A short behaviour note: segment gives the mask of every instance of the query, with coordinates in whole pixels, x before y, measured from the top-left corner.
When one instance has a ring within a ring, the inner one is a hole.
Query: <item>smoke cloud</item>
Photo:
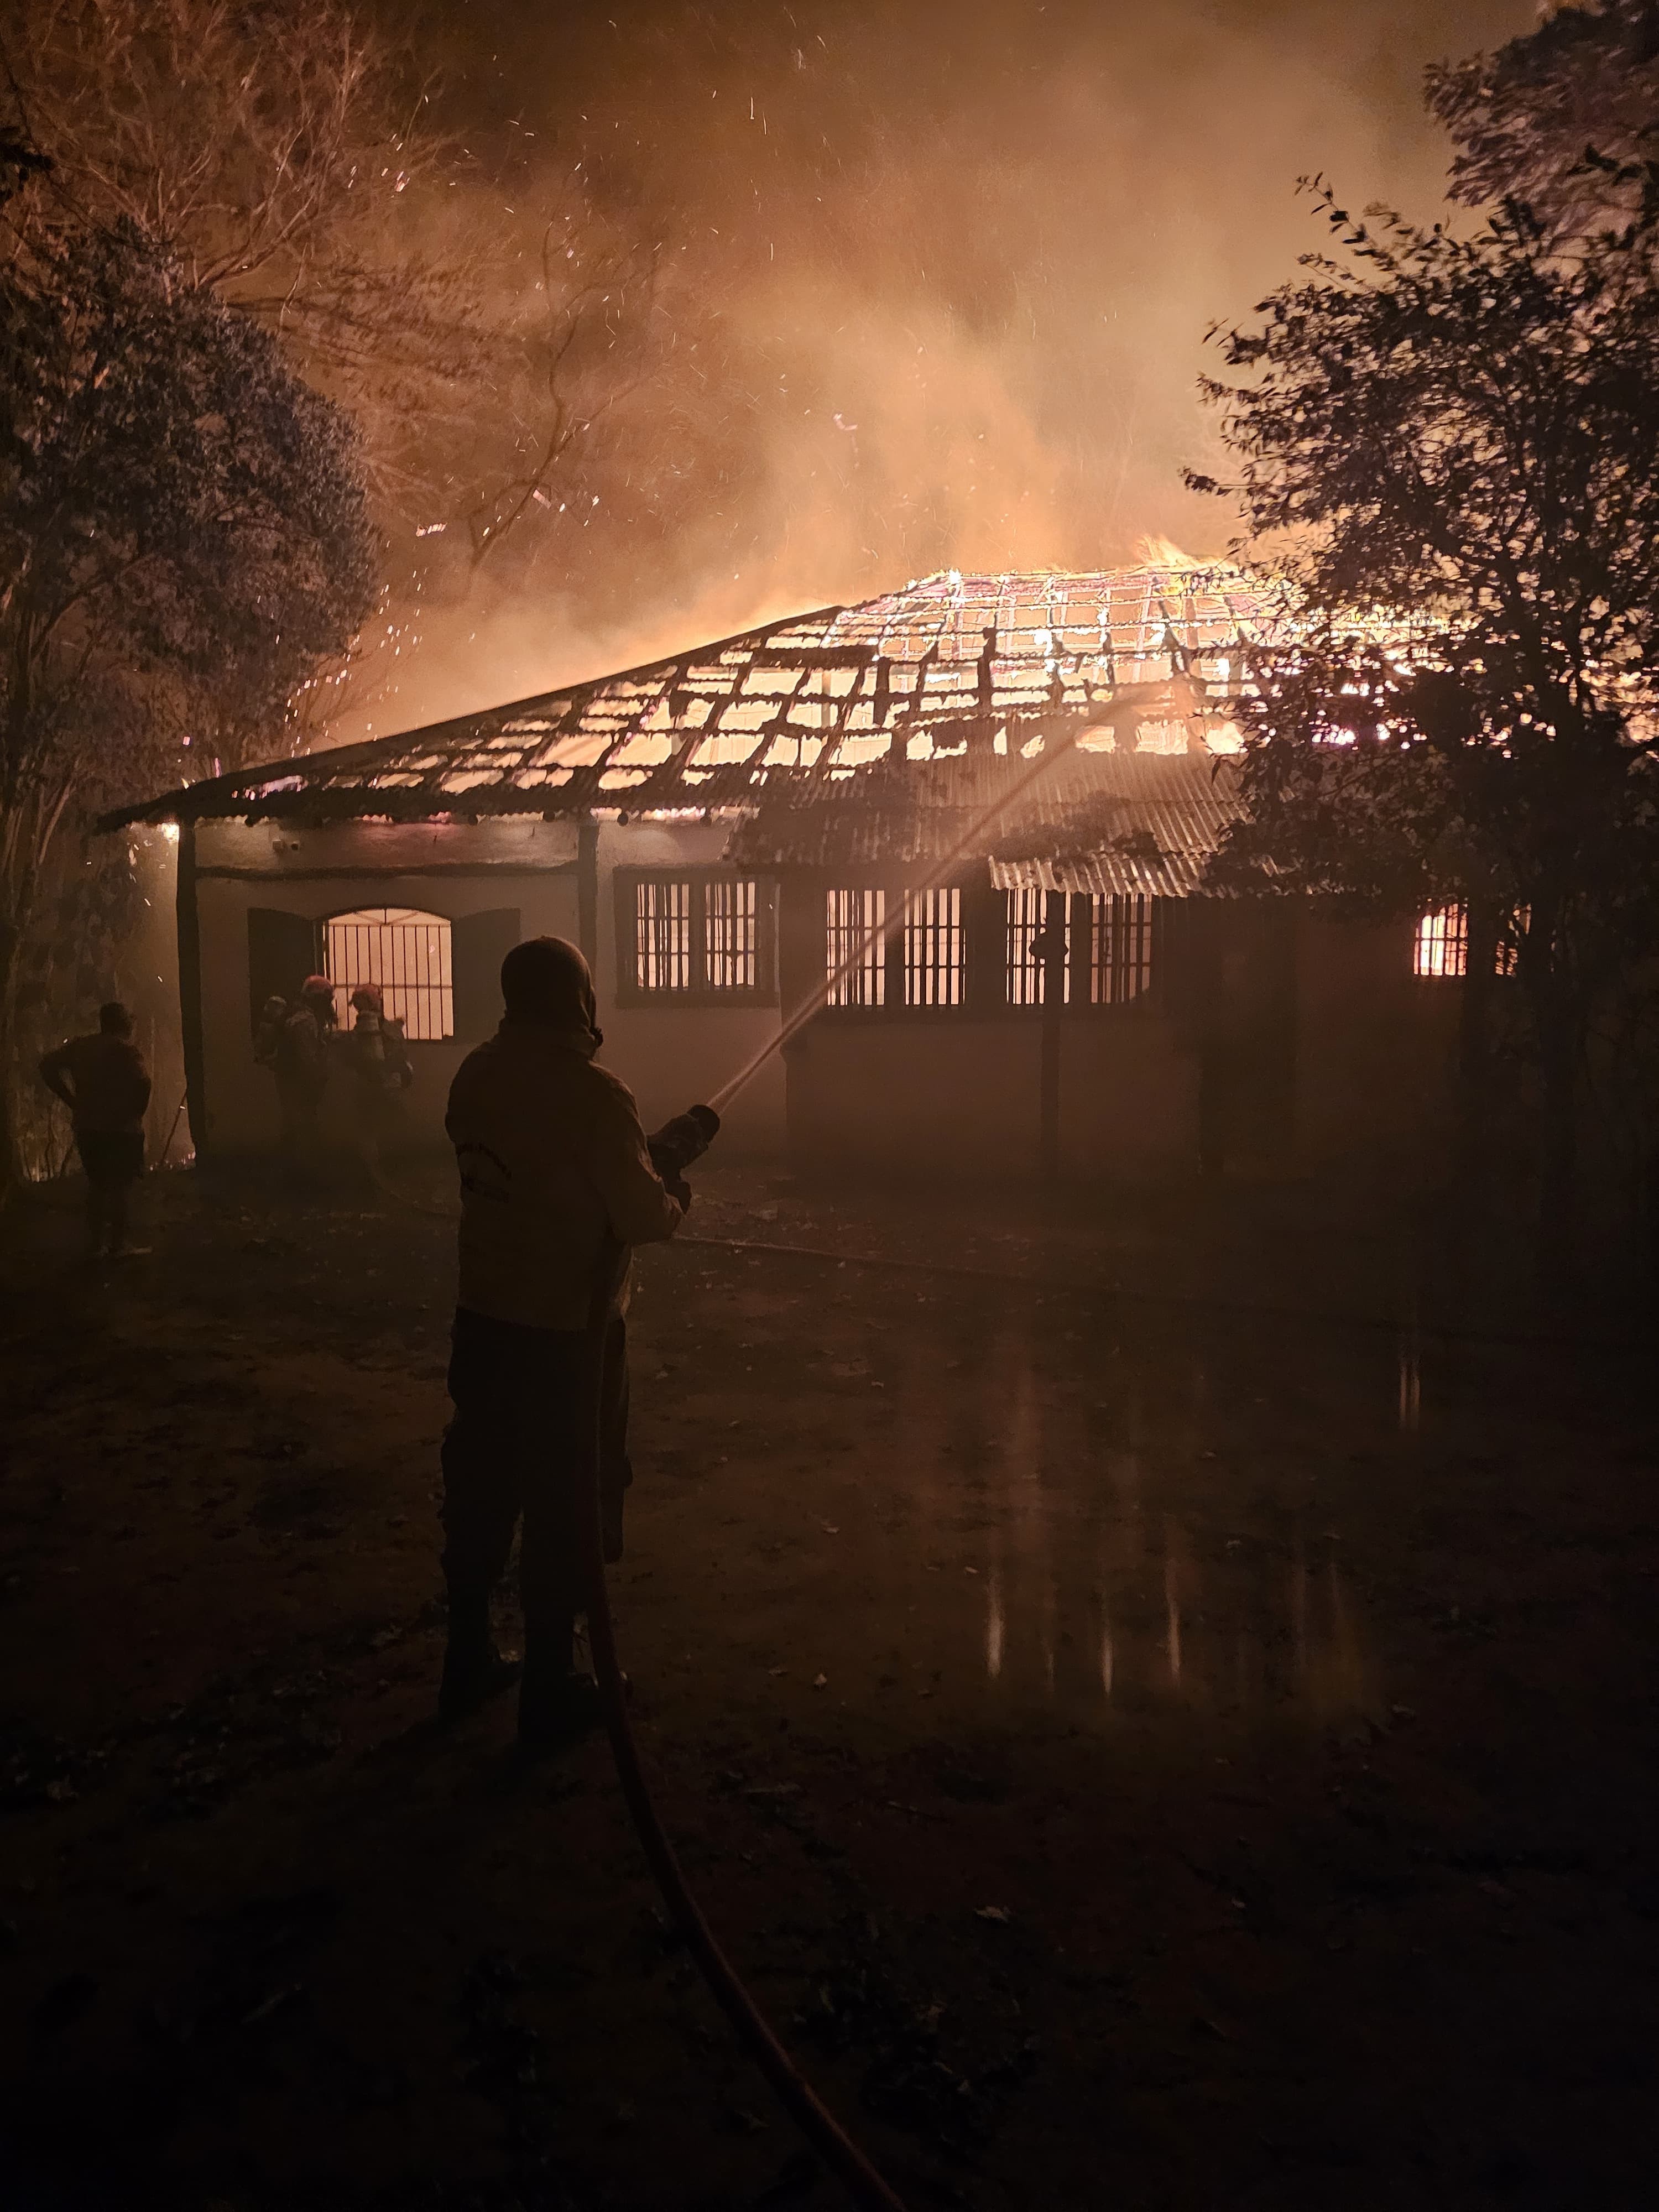
[[[864,597],[935,569],[1109,566],[1156,534],[1200,554],[1224,547],[1233,518],[1182,488],[1179,466],[1218,459],[1194,389],[1208,325],[1236,321],[1324,240],[1295,180],[1323,171],[1355,209],[1381,198],[1429,220],[1441,214],[1448,149],[1420,105],[1424,64],[1513,36],[1531,17],[1524,0],[1473,0],[1451,17],[1438,0],[1169,0],[1152,9],[1086,0],[840,0],[813,5],[610,4],[564,9],[504,0],[458,14],[447,55],[448,113],[501,181],[505,222],[579,196],[655,270],[648,312],[626,337],[629,389],[574,448],[556,490],[470,580],[451,540],[435,539],[393,681],[342,737],[410,726],[602,672],[801,608]]]

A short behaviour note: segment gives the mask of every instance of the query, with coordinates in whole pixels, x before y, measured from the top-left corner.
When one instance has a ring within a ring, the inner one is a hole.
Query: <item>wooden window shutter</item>
[[[284,910],[253,908],[247,912],[249,995],[251,1030],[257,1032],[264,1001],[273,995],[292,1002],[298,995],[307,975],[319,970],[321,957],[319,925],[306,917]]]
[[[451,947],[455,1037],[459,1042],[477,1042],[491,1035],[502,1016],[499,969],[507,951],[520,940],[520,914],[518,908],[490,909],[453,920]]]

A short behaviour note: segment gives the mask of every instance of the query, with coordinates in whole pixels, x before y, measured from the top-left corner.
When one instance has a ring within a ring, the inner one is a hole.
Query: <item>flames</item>
[[[1215,562],[1188,555],[1167,538],[1154,534],[1139,537],[1136,545],[1136,566],[1169,570],[1195,570],[1216,566]]]

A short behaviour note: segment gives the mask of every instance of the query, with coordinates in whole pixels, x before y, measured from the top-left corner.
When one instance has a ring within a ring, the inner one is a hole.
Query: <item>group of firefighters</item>
[[[672,1236],[691,1197],[664,1132],[647,1140],[629,1090],[594,1062],[601,1042],[588,964],[574,945],[545,937],[515,945],[501,966],[504,1016],[495,1035],[467,1055],[452,1085],[445,1124],[460,1172],[459,1272],[448,1389],[455,1410],[442,1445],[444,1565],[449,1633],[438,1701],[446,1717],[461,1715],[519,1679],[519,1740],[530,1751],[555,1748],[597,1718],[596,1685],[575,1663],[575,1621],[585,1599],[577,1534],[579,1484],[597,1480],[605,1557],[621,1556],[623,1495],[629,1483],[626,1321],[630,1248]],[[255,1050],[276,1077],[285,1140],[296,1155],[316,1145],[319,1109],[337,1063],[346,1064],[359,1142],[377,1146],[411,1071],[401,1024],[386,1015],[377,986],[356,987],[351,1030],[337,1036],[333,985],[313,975],[294,1002],[267,1001]],[[143,1168],[143,1129],[151,1084],[125,1005],[103,1006],[96,1033],[70,1040],[41,1060],[41,1078],[70,1108],[86,1182],[93,1252],[127,1253],[127,1194]],[[519,1530],[523,1665],[504,1661],[493,1639],[490,1603]],[[704,1125],[696,1152],[719,1123],[707,1109],[692,1109]]]
[[[394,1133],[402,1096],[414,1079],[402,1021],[386,1013],[380,986],[362,981],[351,991],[352,1024],[344,1033],[337,1029],[335,986],[325,975],[308,975],[293,1002],[275,995],[265,1000],[254,1038],[254,1056],[276,1079],[283,1151],[293,1164],[310,1163],[319,1155],[321,1107],[337,1067],[347,1077],[351,1134],[356,1149],[373,1177],[378,1171],[380,1148]]]
[[[380,987],[362,982],[351,992],[352,1024],[343,1034],[337,1030],[334,984],[325,975],[312,975],[292,1001],[273,995],[263,1007],[254,1041],[254,1058],[276,1078],[283,1152],[294,1167],[310,1166],[320,1154],[320,1110],[336,1071],[347,1079],[349,1125],[355,1151],[372,1179],[378,1178],[381,1148],[396,1130],[401,1099],[414,1075],[401,1020],[386,1014]],[[133,1036],[133,1018],[125,1004],[112,1000],[100,1007],[97,1031],[71,1039],[44,1056],[39,1066],[43,1083],[70,1108],[74,1140],[87,1182],[88,1257],[129,1257],[143,1250],[131,1242],[128,1217],[129,1194],[143,1170],[145,1121],[152,1090],[150,1075]]]

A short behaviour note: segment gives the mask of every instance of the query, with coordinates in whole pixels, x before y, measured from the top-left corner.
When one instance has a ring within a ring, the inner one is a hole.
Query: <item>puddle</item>
[[[1370,1706],[1382,1694],[1340,1535],[1311,1489],[1307,1431],[1322,1428],[1293,1376],[1273,1389],[1226,1346],[1091,1342],[1087,1330],[1005,1312],[964,1329],[960,1310],[875,1337],[861,1357],[842,1345],[818,1364],[814,1390],[867,1429],[843,1464],[860,1504],[813,1503],[807,1540],[833,1582],[803,1601],[814,1625],[813,1662],[862,1703],[863,1652],[880,1654],[877,1687],[889,1717],[912,1700],[915,1723],[1036,1714],[1105,1725],[1121,1715],[1200,1713],[1244,1723],[1267,1715],[1319,1724]],[[1358,1436],[1370,1449],[1419,1425],[1422,1389],[1415,1352],[1395,1376],[1387,1338],[1368,1355],[1367,1401],[1347,1435],[1322,1431],[1323,1450],[1339,1455]],[[797,1401],[805,1438],[833,1424]]]
[[[1083,1471],[1074,1488],[1018,1498],[969,1540],[908,1529],[894,1565],[912,1569],[914,1595],[906,1613],[908,1673],[928,1691],[1009,1713],[1037,1705],[1064,1708],[1070,1718],[1166,1709],[1239,1716],[1291,1711],[1319,1722],[1362,1708],[1378,1695],[1358,1604],[1331,1546],[1198,1537],[1169,1513],[1119,1514],[1109,1480],[1091,1492]]]

